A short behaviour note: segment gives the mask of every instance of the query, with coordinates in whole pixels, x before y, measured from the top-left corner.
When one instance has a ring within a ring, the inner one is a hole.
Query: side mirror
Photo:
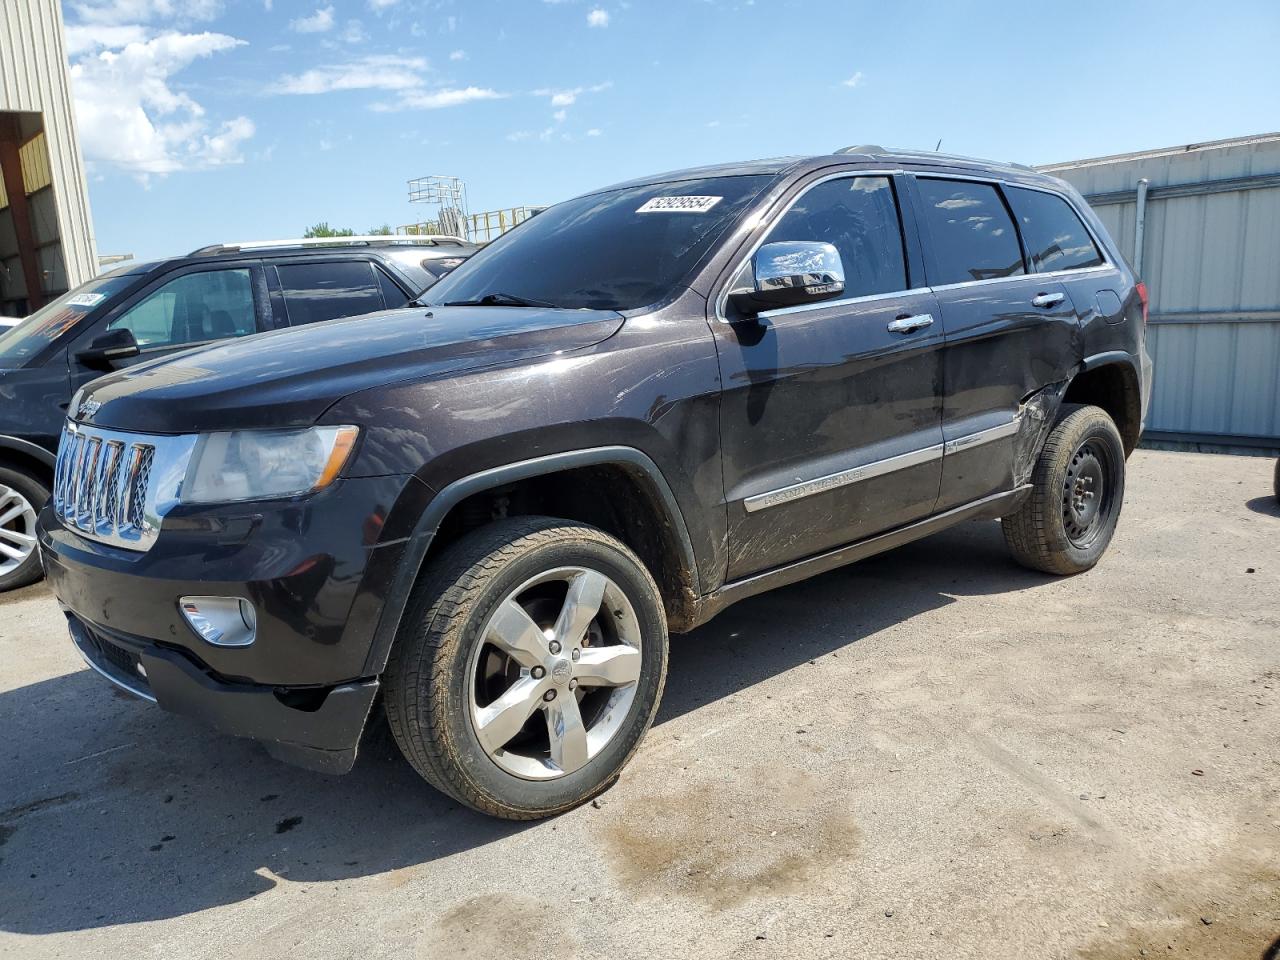
[[[111,371],[116,361],[138,356],[140,351],[133,333],[127,329],[122,328],[112,330],[93,340],[87,348],[76,355],[77,359],[85,366],[92,370]]]
[[[842,294],[845,288],[845,273],[839,251],[830,243],[806,241],[781,241],[764,244],[753,256],[754,288],[731,291],[730,299],[743,314],[754,315],[764,310],[832,299]]]

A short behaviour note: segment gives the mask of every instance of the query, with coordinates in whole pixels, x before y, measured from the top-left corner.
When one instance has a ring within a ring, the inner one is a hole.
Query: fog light
[[[225,597],[182,597],[180,601],[180,608],[184,617],[196,633],[209,643],[221,646],[246,646],[254,642],[256,631],[256,613],[251,603],[241,598]]]

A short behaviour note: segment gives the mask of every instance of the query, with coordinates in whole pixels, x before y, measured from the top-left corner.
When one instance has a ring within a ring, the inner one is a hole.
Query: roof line
[[[1206,149],[1217,149],[1263,142],[1280,141],[1280,132],[1269,133],[1221,139],[1153,149],[1041,165],[1037,165],[1034,169],[1044,172],[1077,168],[1132,160],[1147,159],[1179,155]]]

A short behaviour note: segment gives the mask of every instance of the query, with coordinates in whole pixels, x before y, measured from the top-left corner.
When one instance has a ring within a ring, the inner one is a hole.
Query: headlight
[[[301,430],[220,432],[202,435],[195,447],[182,488],[181,499],[183,503],[216,503],[295,496],[316,491],[329,485],[336,477],[353,449],[359,429],[353,426],[324,426]]]

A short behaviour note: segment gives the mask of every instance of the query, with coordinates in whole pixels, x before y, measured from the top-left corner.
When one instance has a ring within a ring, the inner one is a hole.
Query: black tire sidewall
[[[523,811],[549,813],[575,806],[601,791],[618,775],[650,724],[660,698],[665,677],[667,646],[665,616],[651,579],[624,553],[596,540],[569,540],[535,547],[502,567],[482,589],[482,595],[458,626],[441,672],[432,677],[438,691],[443,687],[447,700],[445,714],[448,742],[456,748],[456,763],[475,789],[499,805],[516,807]],[[581,769],[548,782],[526,780],[505,771],[489,757],[477,738],[470,716],[469,667],[477,645],[482,642],[482,630],[501,601],[520,584],[551,568],[583,565],[606,575],[625,592],[635,611],[641,631],[641,675],[628,716],[607,746]]]
[[[1123,443],[1111,419],[1101,409],[1089,407],[1070,414],[1055,428],[1070,432],[1062,448],[1064,455],[1050,464],[1049,489],[1057,498],[1053,504],[1051,532],[1055,548],[1061,551],[1079,568],[1093,567],[1106,551],[1114,534],[1122,508],[1125,489],[1125,460]],[[1109,512],[1105,525],[1090,544],[1083,548],[1073,543],[1067,534],[1062,508],[1063,487],[1073,455],[1082,445],[1095,439],[1106,445],[1111,468],[1108,478]]]
[[[38,514],[50,496],[49,490],[44,486],[43,482],[26,473],[5,467],[0,467],[0,483],[13,488],[24,497]],[[0,576],[0,592],[16,589],[41,579],[43,573],[38,548],[24,563],[7,575]]]

